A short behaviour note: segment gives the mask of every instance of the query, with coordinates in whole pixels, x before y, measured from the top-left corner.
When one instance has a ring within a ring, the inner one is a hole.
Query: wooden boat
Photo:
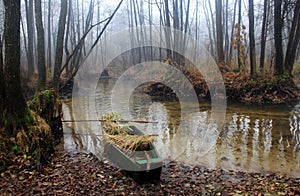
[[[137,182],[140,183],[155,181],[160,180],[161,172],[162,171],[163,159],[159,156],[157,151],[155,147],[151,141],[147,147],[141,150],[142,149],[137,149],[133,151],[129,151],[125,150],[112,142],[106,142],[104,151],[106,157],[110,162],[124,171]],[[145,134],[140,130],[134,126],[131,125],[126,127],[126,131],[131,135],[139,135],[141,136]],[[102,125],[104,133],[107,130]]]

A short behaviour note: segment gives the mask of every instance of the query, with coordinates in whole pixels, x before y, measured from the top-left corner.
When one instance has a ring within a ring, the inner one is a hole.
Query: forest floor
[[[200,165],[194,166],[171,162],[163,167],[161,180],[153,183],[138,184],[133,180],[115,167],[110,166],[108,162],[100,160],[92,154],[82,153],[75,153],[71,154],[61,150],[57,150],[49,164],[43,167],[42,174],[35,170],[28,170],[24,169],[24,158],[16,158],[14,164],[9,167],[9,169],[1,174],[0,183],[0,195],[101,195],[300,195],[300,178],[295,178],[274,174],[248,173],[236,171],[228,171],[220,169],[208,169]]]

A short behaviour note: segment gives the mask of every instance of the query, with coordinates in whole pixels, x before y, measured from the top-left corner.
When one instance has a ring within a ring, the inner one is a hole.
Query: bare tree
[[[168,49],[171,49],[171,32],[169,28],[171,27],[170,17],[170,13],[168,0],[164,0],[165,12],[165,20],[166,20],[165,24],[167,28],[165,28],[165,32],[166,44]],[[172,58],[172,54],[171,50],[167,50],[167,58]]]
[[[99,41],[101,37],[104,33],[106,29],[117,12],[121,6],[123,2],[123,0],[120,0],[119,4],[118,5],[110,16],[102,21],[90,26],[90,27],[86,29],[86,31],[82,37],[81,37],[73,50],[63,66],[62,67],[60,71],[60,75],[66,67],[67,67],[71,60],[71,59],[75,57],[76,53],[80,52],[85,39],[91,30],[95,27],[105,22],[106,22],[104,26],[100,32],[97,36],[95,40],[92,45],[88,51],[86,56],[82,57],[82,59],[79,59],[78,63],[77,63],[76,67],[74,67],[72,71],[69,75],[69,78],[66,84],[74,77],[82,64],[89,55],[91,52],[95,47]],[[63,88],[64,86],[60,87]]]
[[[238,55],[237,53],[238,63],[238,70],[240,70],[242,65],[243,64],[242,59],[243,58],[241,52],[241,44],[239,41],[237,44],[237,51]],[[242,9],[242,0],[238,0],[238,24],[241,28],[242,26],[242,13],[241,15]],[[240,37],[241,35],[241,31],[239,31],[240,36],[239,34]]]
[[[256,60],[255,43],[254,26],[254,7],[253,0],[249,0],[249,31],[250,49],[250,75],[252,78],[255,77],[256,73]]]
[[[47,21],[48,27],[47,31],[48,30],[47,38],[48,50],[48,68],[50,72],[52,68],[52,53],[51,49],[52,51],[51,36],[51,0],[48,0],[48,16]]]
[[[293,66],[295,59],[297,48],[299,44],[300,34],[300,0],[297,0],[294,10],[294,14],[290,31],[289,36],[287,47],[286,55],[284,64],[285,68],[285,69],[289,75],[292,75]]]
[[[220,65],[224,65],[225,64],[225,60],[223,46],[223,37],[222,20],[222,0],[217,0],[215,1],[216,11],[216,23],[217,41],[217,48],[218,62]]]
[[[235,0],[234,6],[234,10],[233,17],[232,26],[230,40],[230,45],[229,49],[228,62],[229,63],[231,64],[232,54],[233,50],[234,34],[236,15],[236,9],[237,1],[239,0]]]
[[[34,15],[33,4],[33,0],[28,0],[30,1],[25,0],[26,15],[27,23],[27,37],[28,41],[27,52],[28,70],[27,79],[31,79],[34,73],[34,49],[33,51],[34,37],[35,32],[34,29]]]
[[[269,0],[264,0],[263,9],[262,27],[261,34],[261,38],[260,43],[261,41],[260,58],[260,67],[261,69],[264,68],[265,54],[266,41],[267,33],[267,15],[268,17],[267,11],[268,13]]]
[[[44,34],[44,30],[43,26],[42,15],[41,0],[35,0],[35,15],[36,25],[37,35],[38,59],[37,63],[38,71],[38,81],[37,90],[41,90],[45,89],[46,83],[46,76],[45,57],[45,53]]]
[[[282,30],[282,17],[281,13],[282,9],[281,8],[282,4],[282,0],[274,0],[274,37],[276,54],[275,59],[274,74],[277,75],[282,75],[284,71],[283,68],[283,55]]]
[[[224,28],[225,34],[224,36],[225,40],[225,53],[226,63],[228,66],[229,62],[229,41],[228,26],[228,13],[229,9],[228,11],[229,5],[227,4],[229,4],[228,0],[226,0],[225,3],[224,17],[222,18],[224,18],[223,22],[224,20],[223,24],[225,24]]]
[[[3,111],[4,109],[5,93],[4,73],[3,73],[4,71],[3,58],[2,41],[2,37],[0,32],[0,111]],[[1,125],[1,120],[0,122],[0,127]]]
[[[207,6],[206,1],[203,1],[204,13],[206,20],[206,24],[208,32],[210,48],[210,52],[213,57],[215,57],[215,51],[214,47],[215,43],[214,34],[215,34],[213,29],[214,29],[214,21],[212,17],[212,20],[210,19]]]
[[[67,11],[67,1],[65,0],[61,0],[61,8],[59,20],[59,24],[57,36],[56,50],[55,61],[54,70],[53,83],[53,87],[57,89],[59,89],[60,70],[61,70],[63,54],[63,46],[65,27]]]
[[[215,45],[217,37],[216,35],[216,31],[217,33],[216,28],[215,19],[211,3],[211,0],[207,0],[208,2],[209,8],[209,12],[211,16],[210,15],[211,19],[212,31],[213,42]]]

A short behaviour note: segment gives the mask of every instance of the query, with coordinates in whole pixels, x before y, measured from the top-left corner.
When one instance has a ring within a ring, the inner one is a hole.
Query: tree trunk
[[[237,44],[237,50],[238,56],[237,54],[238,58],[237,56],[238,60],[238,70],[240,71],[242,64],[241,46],[240,40]],[[242,24],[242,18],[241,14],[242,6],[242,0],[238,0],[238,23],[241,28]],[[240,36],[242,36],[241,33],[240,31]]]
[[[165,16],[166,20],[165,24],[167,28],[165,28],[165,34],[167,49],[167,58],[168,58],[172,59],[171,44],[171,32],[169,28],[171,27],[170,18],[170,14],[168,0],[164,0],[165,4]]]
[[[285,65],[285,70],[290,74],[288,75],[292,75],[293,66],[295,59],[297,49],[299,41],[300,27],[300,21],[299,23],[300,17],[300,0],[297,0],[297,2],[294,9],[294,13],[291,30],[290,30],[287,48],[285,62],[284,67]]]
[[[266,40],[267,26],[266,28],[267,18],[267,13],[268,1],[270,0],[264,0],[264,4],[263,15],[262,23],[261,38],[261,42],[260,59],[260,68],[262,69],[264,68],[265,54]]]
[[[70,18],[74,17],[72,15],[72,11],[73,7],[72,4],[72,0],[69,0],[69,5],[67,9],[68,9],[66,19],[67,17],[66,28],[66,33],[64,42],[65,42],[64,46],[65,56],[66,54],[66,59],[68,59],[70,55],[70,52],[68,46],[69,39],[70,27],[72,19]],[[66,71],[68,74],[68,67],[66,67]]]
[[[224,9],[225,13],[224,15],[225,31],[225,55],[226,63],[228,66],[230,62],[229,57],[229,41],[228,26],[228,0],[226,0],[225,3],[225,11]]]
[[[254,26],[254,7],[253,0],[249,0],[249,31],[250,49],[250,75],[253,79],[255,77],[256,73],[256,60],[255,43]]]
[[[215,58],[215,51],[214,47],[215,43],[213,37],[214,32],[212,32],[211,27],[212,27],[214,26],[210,24],[210,20],[208,12],[207,6],[205,2],[203,2],[204,13],[206,20],[207,27],[208,33],[210,44],[211,49],[210,50],[211,55]]]
[[[214,14],[212,9],[211,0],[206,0],[208,1],[210,16],[211,14],[211,18],[212,26],[211,24],[212,28],[212,34],[213,42],[215,45],[216,41],[216,26],[214,18]],[[214,53],[216,54],[215,50]]]
[[[3,68],[4,68],[3,62],[3,58],[2,41],[2,37],[0,32],[0,111],[3,111],[4,109],[5,93],[5,88]],[[2,125],[1,119],[0,118],[0,128]],[[1,116],[1,112],[0,114]]]
[[[152,32],[153,18],[153,14],[152,16],[153,11],[152,8],[153,10],[152,6],[153,2],[152,4],[152,0],[150,0],[148,6],[148,16],[149,20],[150,32],[149,37],[151,44],[149,45],[152,45],[152,39],[153,41],[152,36]],[[150,47],[150,59],[153,60],[153,47]]]
[[[215,1],[216,7],[216,23],[217,41],[217,49],[218,63],[223,66],[225,62],[224,52],[223,47],[223,38],[222,21],[222,0],[217,0]]]
[[[29,81],[32,77],[34,73],[34,51],[33,53],[34,35],[35,31],[34,30],[34,19],[33,4],[33,0],[28,0],[30,1],[25,0],[26,15],[27,23],[27,31],[28,41],[27,52],[28,70],[27,78]]]
[[[4,32],[5,48],[4,69],[5,91],[5,97],[4,106],[6,113],[2,113],[1,115],[5,115],[8,124],[5,124],[13,131],[9,133],[16,135],[17,127],[18,125],[26,122],[27,119],[23,118],[27,111],[27,106],[24,98],[22,92],[20,77],[20,19],[21,15],[20,10],[20,0],[4,0],[5,12]]]
[[[48,41],[47,45],[48,43],[48,68],[51,73],[52,69],[51,71],[52,67],[52,51],[51,36],[51,0],[48,0],[48,20],[47,18],[48,24],[48,38],[47,43]]]
[[[67,1],[65,0],[61,0],[61,8],[59,20],[59,24],[57,36],[56,51],[55,60],[54,75],[53,82],[53,86],[55,89],[59,89],[60,70],[61,70],[63,54],[63,46],[65,27],[67,11]]]
[[[39,91],[45,89],[46,83],[46,76],[45,57],[45,50],[44,35],[44,31],[42,17],[41,0],[35,0],[35,14],[36,24],[37,36],[38,56],[38,61],[37,65],[38,69],[38,79],[37,90]]]
[[[234,29],[236,17],[236,9],[237,1],[239,0],[235,0],[234,7],[233,19],[231,32],[230,41],[231,41],[229,51],[229,60],[228,63],[229,61],[231,66],[232,53],[233,49],[234,33]]]
[[[173,28],[176,28],[174,29],[179,30],[180,26],[179,25],[179,9],[178,0],[173,0]],[[174,45],[174,51],[179,51],[177,50],[181,49],[178,43],[178,39],[179,40],[183,38],[176,33],[174,33],[174,42],[173,47]],[[177,52],[175,55],[174,53],[174,60],[179,63],[180,60]]]
[[[274,0],[274,32],[275,46],[276,54],[275,58],[274,75],[278,75],[279,76],[283,74],[283,53],[282,34],[282,27],[281,8],[282,0]]]
[[[185,53],[186,44],[187,40],[187,36],[189,24],[189,14],[190,10],[189,12],[190,6],[190,0],[187,0],[186,14],[185,23],[184,32],[183,41],[181,42],[181,46],[179,47],[181,47],[180,51],[182,52],[180,53],[184,55],[184,56],[180,55],[179,58],[180,56],[179,60],[180,59],[178,63],[182,66],[185,66],[185,59],[184,59]],[[177,41],[175,40],[174,40],[175,42]]]

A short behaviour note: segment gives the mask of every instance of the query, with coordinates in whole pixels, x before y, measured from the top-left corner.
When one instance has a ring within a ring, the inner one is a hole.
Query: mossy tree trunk
[[[3,0],[5,9],[4,32],[5,59],[3,62],[2,43],[0,43],[0,113],[0,170],[5,169],[10,162],[12,161],[14,156],[13,150],[14,141],[9,138],[17,135],[17,130],[23,122],[21,121],[31,118],[25,113],[29,112],[22,93],[20,77],[20,0]],[[25,118],[25,116],[29,117]]]
[[[25,123],[30,118],[27,118],[28,112],[29,111],[22,93],[22,90],[20,78],[20,19],[21,15],[20,10],[20,0],[4,0],[5,11],[4,32],[5,51],[4,70],[5,98],[4,96],[3,106],[4,110],[2,113],[2,120],[5,126],[11,128],[7,130],[14,135],[16,134],[17,128],[20,124]]]
[[[1,103],[0,124],[0,170],[5,169],[10,162],[12,162],[15,155],[30,155],[33,161],[32,165],[40,169],[43,161],[47,161],[51,152],[53,152],[54,141],[50,127],[45,120],[41,118],[38,114],[30,110],[25,101],[22,91],[20,76],[20,0],[4,0],[5,12],[4,35],[5,45],[5,58],[3,68],[0,63],[0,73],[5,77],[1,77],[0,83],[1,97]],[[48,98],[45,102],[51,104],[39,108],[46,110],[48,106],[50,111],[56,111],[56,114],[50,113],[50,115],[61,119],[59,101],[57,92],[53,97],[52,92],[47,92]],[[57,111],[50,108],[59,108]]]
[[[50,127],[52,135],[54,138],[54,144],[58,144],[63,135],[62,124],[61,117],[62,119],[62,105],[59,99],[58,91],[54,90],[44,90],[35,95],[34,99],[33,99],[29,105],[30,109],[32,110],[45,120],[45,121]]]

